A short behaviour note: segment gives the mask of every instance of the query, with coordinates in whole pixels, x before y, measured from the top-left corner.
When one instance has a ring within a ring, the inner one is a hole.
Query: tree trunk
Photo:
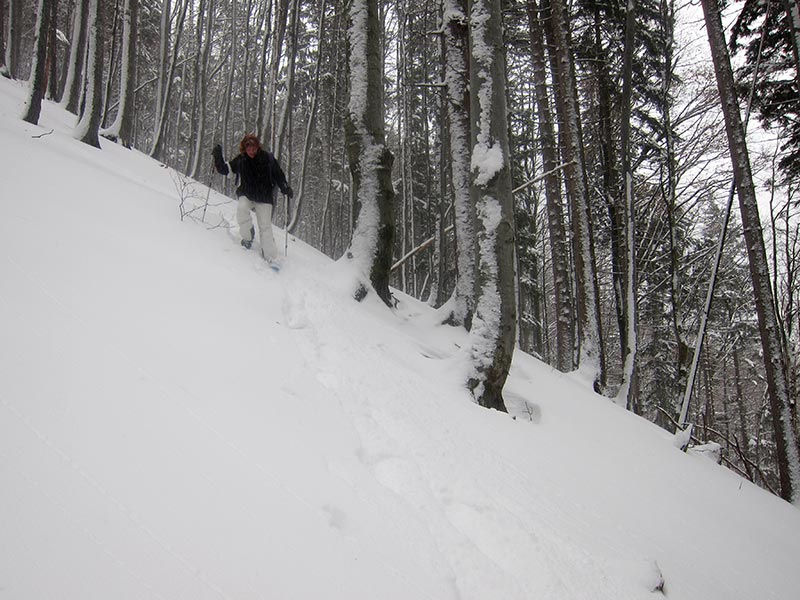
[[[800,456],[796,437],[792,424],[792,411],[788,396],[786,374],[786,359],[780,342],[775,315],[775,302],[770,284],[769,273],[761,225],[745,136],[734,87],[734,79],[718,6],[714,0],[701,0],[723,112],[739,202],[753,286],[774,431],[782,497],[800,505]]]
[[[207,81],[214,20],[214,0],[201,0],[198,10],[197,31],[198,55],[194,65],[194,82],[195,90],[193,128],[194,132],[192,158],[190,174],[193,178],[197,179],[200,173],[200,167],[206,128],[206,109]]]
[[[544,17],[543,11],[537,7],[535,0],[529,0],[527,5],[529,28],[531,39],[531,58],[533,66],[534,89],[539,117],[539,130],[544,174],[544,181],[554,292],[556,323],[556,367],[562,371],[570,371],[574,368],[573,357],[574,337],[572,283],[569,269],[570,257],[563,212],[560,177],[558,170],[558,151],[553,116],[547,89],[546,64],[544,49],[544,39],[541,21]]]
[[[175,27],[175,40],[170,58],[168,67],[163,75],[163,80],[159,78],[159,98],[152,146],[150,152],[151,157],[161,160],[165,159],[165,131],[171,93],[181,40],[185,25],[185,18],[190,0],[183,0],[179,15],[176,20]],[[169,43],[162,42],[162,52],[169,54]],[[165,0],[165,10],[168,10],[169,0]],[[170,38],[169,22],[167,22],[167,34]]]
[[[276,142],[273,147],[275,154],[281,156],[283,155],[283,148],[287,133],[290,137],[292,134],[288,125],[291,121],[291,113],[294,109],[293,97],[294,93],[295,72],[298,38],[298,30],[300,19],[300,0],[293,0],[291,16],[289,25],[290,29],[290,46],[287,47],[288,57],[286,90],[277,130],[276,135]],[[290,156],[287,160],[291,160]]]
[[[566,8],[563,0],[554,0],[551,4],[552,17],[549,23],[554,44],[555,66],[557,70],[557,102],[561,116],[565,173],[571,209],[573,258],[575,266],[576,299],[579,349],[578,356],[579,368],[592,377],[594,390],[599,393],[604,390],[606,383],[605,359],[603,346],[598,287],[585,160],[583,152],[581,128],[575,76]]]
[[[52,4],[50,22],[50,26],[48,32],[48,49],[46,73],[47,87],[46,96],[52,100],[58,100],[59,96],[58,65],[58,35],[59,30],[58,23],[58,0],[52,0]],[[3,20],[0,16],[0,28]]]
[[[72,29],[68,69],[65,81],[64,94],[61,101],[66,110],[75,114],[78,113],[83,92],[84,70],[84,60],[86,51],[87,31],[87,21],[89,0],[76,0]]]
[[[8,0],[8,37],[6,41],[5,56],[5,64],[7,76],[15,80],[19,75],[19,64],[21,48],[22,25],[23,11],[23,0]]]
[[[5,3],[4,1],[0,1],[0,75],[7,77],[11,76],[10,75],[7,68],[6,61],[7,60],[6,53],[7,46],[6,33],[6,21],[7,15]]]
[[[267,81],[264,116],[264,129],[262,133],[262,139],[274,148],[276,141],[276,128],[274,122],[277,97],[277,89],[279,70],[283,49],[283,44],[287,25],[289,0],[274,0],[276,4],[275,27],[272,33],[272,46],[270,57],[271,62]]]
[[[470,7],[470,67],[472,127],[471,196],[476,207],[478,248],[477,301],[470,337],[470,353],[472,364],[467,384],[477,402],[482,406],[506,411],[502,393],[511,363],[516,340],[516,314],[513,199],[511,181],[505,84],[505,52],[501,17],[500,0],[475,0]]]
[[[99,132],[102,116],[102,84],[103,30],[101,0],[90,0],[87,23],[88,29],[88,53],[86,103],[74,135],[78,140],[100,149]]]
[[[394,193],[391,177],[393,155],[385,145],[383,83],[383,63],[381,50],[378,0],[353,0],[350,10],[351,25],[349,36],[350,96],[345,131],[350,169],[352,175],[357,214],[356,225],[346,257],[356,269],[357,287],[353,296],[360,301],[367,295],[369,287],[389,306],[392,301],[389,283],[394,235]]]
[[[300,177],[294,199],[294,205],[290,222],[287,226],[290,232],[295,230],[300,218],[305,189],[307,169],[312,142],[312,134],[316,125],[319,102],[320,80],[323,52],[323,47],[320,45],[314,71],[313,84],[311,104],[304,139],[303,151],[300,168]],[[322,44],[322,35],[326,25],[326,12],[327,4],[326,0],[322,0],[318,14],[319,34],[320,44]]]
[[[136,70],[136,61],[138,34],[138,16],[139,0],[125,0],[123,19],[122,49],[119,98],[119,103],[114,122],[101,134],[109,139],[120,142],[123,146],[130,148],[132,144]]]
[[[476,277],[475,206],[470,196],[470,166],[467,159],[469,155],[470,115],[469,84],[469,39],[467,13],[467,0],[443,0],[443,19],[445,74],[447,101],[447,118],[451,164],[450,176],[453,193],[456,247],[457,257],[456,282],[451,301],[452,306],[444,321],[450,324],[470,328],[476,302]]]
[[[46,59],[48,50],[47,42],[49,34],[53,0],[39,0],[39,4],[35,29],[34,52],[29,83],[29,93],[22,118],[27,122],[36,125],[38,122],[41,110],[41,103],[45,93],[46,84],[45,79],[47,63]]]
[[[624,272],[623,303],[624,326],[622,382],[617,396],[620,404],[624,403],[628,409],[632,410],[635,404],[635,380],[638,345],[637,340],[637,290],[635,220],[635,213],[631,156],[630,126],[632,107],[632,67],[635,50],[636,24],[636,0],[628,0],[626,9],[625,40],[622,75],[623,79],[621,105],[622,110],[620,118],[623,189],[622,213],[625,227],[624,248],[626,263]]]
[[[788,21],[791,27],[790,43],[794,60],[795,72],[795,78],[797,89],[800,89],[800,2],[797,0],[783,0],[783,5],[788,17]]]
[[[237,22],[237,0],[231,0],[231,14],[227,16],[230,23],[230,31],[229,38],[231,42],[230,46],[228,62],[228,71],[221,112],[221,136],[223,144],[227,144],[232,141],[229,135],[230,111],[231,99],[233,92],[233,84],[237,55],[238,44],[235,42],[237,35],[236,20]]]
[[[107,68],[104,77],[105,87],[103,95],[103,104],[101,126],[106,128],[110,109],[113,84],[116,68],[119,24],[122,19],[120,15],[121,8],[121,4],[120,0],[114,0],[114,6],[113,17],[111,18],[112,26],[109,37],[110,41],[109,55],[103,58]]]

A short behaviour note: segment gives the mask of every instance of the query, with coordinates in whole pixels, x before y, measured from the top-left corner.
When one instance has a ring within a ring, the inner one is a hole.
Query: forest
[[[472,367],[466,385],[480,405],[504,411],[502,388],[516,347],[562,372],[578,372],[604,398],[719,454],[720,463],[788,501],[800,502],[800,429],[797,424],[800,237],[798,214],[800,171],[800,1],[748,0],[737,2],[654,0],[440,0],[0,0],[0,74],[30,87],[20,118],[38,124],[43,98],[76,114],[75,138],[100,148],[102,138],[147,154],[175,172],[177,207],[181,194],[203,194],[193,181],[233,195],[233,187],[212,169],[211,148],[218,143],[233,157],[244,133],[255,133],[280,161],[296,194],[275,208],[275,223],[334,259],[351,261],[360,278],[353,297],[374,293],[390,307],[395,289],[440,309],[442,324],[470,329]]]

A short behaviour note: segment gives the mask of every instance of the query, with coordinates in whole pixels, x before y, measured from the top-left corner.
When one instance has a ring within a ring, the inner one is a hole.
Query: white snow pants
[[[251,230],[253,226],[253,222],[251,212],[255,212],[260,236],[260,242],[264,258],[269,261],[274,261],[277,257],[277,250],[272,229],[272,214],[273,204],[251,202],[246,196],[240,196],[238,201],[237,210],[237,219],[240,229],[240,234],[243,240],[251,240]]]

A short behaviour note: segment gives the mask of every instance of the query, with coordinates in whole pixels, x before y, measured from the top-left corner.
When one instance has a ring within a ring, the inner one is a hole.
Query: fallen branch
[[[39,135],[33,135],[32,138],[37,139],[50,135],[55,131],[52,129],[48,132],[46,132]]]

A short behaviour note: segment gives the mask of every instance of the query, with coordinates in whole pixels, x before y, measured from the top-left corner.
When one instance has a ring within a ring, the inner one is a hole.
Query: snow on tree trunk
[[[636,0],[628,0],[626,9],[625,44],[623,61],[622,110],[620,120],[623,186],[623,193],[625,233],[625,255],[626,259],[624,301],[625,338],[624,343],[622,381],[617,397],[617,403],[633,411],[635,399],[635,390],[634,386],[638,346],[637,341],[637,319],[635,214],[630,143],[632,102],[632,70],[636,31]]]
[[[132,143],[135,88],[135,71],[138,29],[137,25],[139,0],[125,0],[124,8],[120,82],[119,103],[114,122],[106,129],[100,132],[103,136],[120,143],[126,147],[131,147]]]
[[[83,74],[84,58],[86,50],[87,24],[87,15],[89,11],[89,0],[76,0],[73,19],[72,35],[67,73],[64,86],[64,93],[61,100],[62,105],[67,111],[77,114],[83,88]]]
[[[357,282],[354,296],[359,300],[364,299],[370,286],[388,306],[392,303],[389,281],[394,233],[394,192],[391,179],[393,155],[385,145],[383,83],[383,64],[381,50],[378,0],[353,0],[350,10],[349,48],[350,94],[345,130],[348,157],[357,207],[357,221],[346,257],[356,272]]]
[[[4,2],[0,2],[0,76],[10,77],[6,64],[6,54],[3,49],[7,48],[6,39],[6,29],[5,25],[6,21],[6,8]]]
[[[761,224],[745,135],[735,91],[733,74],[718,6],[715,0],[702,0],[702,4],[715,72],[723,111],[746,244],[753,287],[774,430],[782,497],[800,506],[800,455],[793,425],[786,370],[786,357],[780,340]]]
[[[471,194],[477,210],[478,268],[477,279],[477,303],[470,336],[471,369],[467,384],[477,402],[484,407],[506,411],[502,392],[510,367],[516,340],[516,310],[513,209],[505,86],[504,46],[500,6],[500,0],[475,0],[470,9],[470,78],[472,86],[471,104],[472,116]]]
[[[29,94],[25,104],[22,118],[27,122],[36,125],[38,122],[41,110],[41,103],[45,93],[45,76],[47,52],[47,41],[52,11],[52,0],[39,0],[39,4],[35,29],[34,49],[29,84]]]
[[[193,117],[196,133],[193,137],[194,141],[194,146],[192,154],[190,175],[196,179],[200,173],[200,166],[202,155],[203,142],[205,137],[207,82],[215,9],[214,0],[201,1],[198,8],[198,17],[196,30],[198,53],[194,67],[194,82],[196,93],[194,100],[195,113]]]
[[[563,0],[556,0],[551,3],[551,16],[549,28],[554,44],[557,87],[556,85],[557,102],[563,124],[562,130],[564,143],[562,149],[565,166],[565,174],[571,211],[573,258],[575,266],[576,300],[579,345],[578,358],[579,369],[592,378],[595,391],[602,392],[606,385],[605,365],[592,225],[591,222],[585,160],[582,145],[582,138],[575,75],[566,9]]]
[[[181,6],[180,12],[175,21],[175,28],[173,48],[166,71],[161,73],[159,79],[159,99],[157,107],[155,125],[152,144],[149,155],[161,161],[165,156],[165,132],[172,88],[175,77],[175,71],[179,56],[179,50],[184,29],[189,2],[185,0]],[[170,43],[162,40],[161,51],[165,53],[163,57],[166,61],[166,56],[169,52]],[[166,32],[168,39],[172,37],[169,20],[166,24]],[[164,9],[169,11],[169,0],[165,0]],[[232,22],[236,19],[235,7],[233,11]]]
[[[558,171],[558,157],[556,136],[548,89],[544,38],[541,21],[543,16],[533,0],[529,0],[527,4],[531,45],[531,57],[533,69],[534,88],[539,116],[539,131],[541,140],[547,214],[556,317],[556,367],[562,371],[571,371],[574,367],[573,361],[574,331],[572,284],[569,269],[569,250],[562,208],[561,187]]]
[[[457,252],[457,277],[446,320],[448,324],[470,327],[475,305],[475,207],[470,197],[469,137],[470,133],[469,106],[469,39],[466,0],[443,0],[443,24],[446,96],[447,100],[447,116],[451,162],[451,176],[454,199]]]
[[[23,23],[23,0],[9,0],[7,13],[8,25],[5,52],[4,67],[2,74],[7,77],[14,78],[18,76],[21,48],[21,39]]]
[[[103,53],[101,17],[102,13],[99,0],[90,0],[87,25],[88,31],[88,50],[86,102],[80,119],[74,133],[74,137],[85,143],[100,149],[99,130],[102,114],[102,59]]]
[[[310,151],[312,146],[312,137],[316,126],[320,92],[320,81],[322,65],[322,61],[324,54],[320,48],[315,64],[313,80],[311,104],[307,121],[300,167],[299,184],[295,192],[292,214],[288,227],[289,232],[293,232],[299,223],[303,206]],[[318,20],[320,32],[324,31],[326,24],[326,14],[327,4],[326,0],[322,0],[318,12]]]

